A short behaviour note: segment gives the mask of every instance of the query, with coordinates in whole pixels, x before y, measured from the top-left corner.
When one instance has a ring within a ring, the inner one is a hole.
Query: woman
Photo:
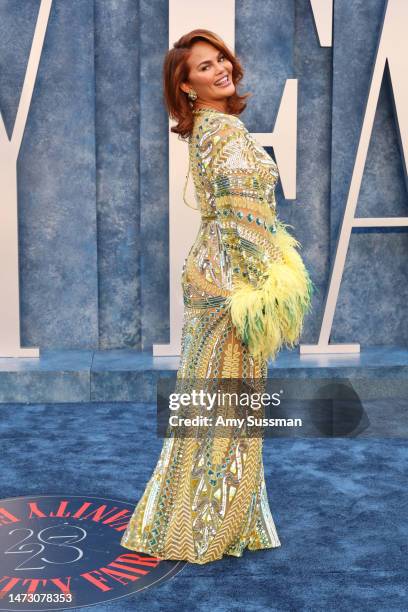
[[[244,101],[248,94],[239,96],[236,88],[243,75],[240,63],[219,37],[210,31],[199,29],[183,36],[167,54],[164,64],[165,101],[170,117],[179,121],[171,130],[188,139],[190,164],[201,216],[201,227],[183,267],[184,317],[181,360],[176,379],[183,391],[196,380],[207,380],[209,389],[215,379],[250,380],[252,389],[259,389],[266,382],[268,358],[273,359],[284,344],[292,348],[300,337],[304,315],[310,310],[313,285],[296,247],[300,245],[277,218],[274,190],[279,176],[275,162],[251,136],[238,116],[246,106]],[[205,435],[185,437],[171,435],[165,439],[159,460],[121,540],[124,547],[163,559],[182,559],[199,565],[219,559],[225,554],[241,557],[244,549],[254,550],[277,547],[281,544],[270,512],[264,478],[262,455],[263,436],[249,437],[244,428],[221,437],[206,428]]]

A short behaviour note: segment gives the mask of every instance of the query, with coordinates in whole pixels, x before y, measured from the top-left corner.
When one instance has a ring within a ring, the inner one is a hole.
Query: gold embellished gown
[[[268,359],[274,360],[282,345],[293,347],[299,340],[305,314],[310,311],[314,286],[297,248],[300,244],[277,217],[275,191],[279,175],[276,163],[251,135],[239,117],[208,108],[194,111],[194,127],[189,139],[190,163],[201,220],[199,231],[184,264],[182,278],[184,309],[180,365],[176,376],[180,384],[194,380],[238,379],[253,380],[255,389],[264,388]],[[244,549],[255,550],[279,547],[281,543],[270,511],[264,477],[262,454],[263,438],[233,433],[229,436],[167,437],[153,473],[121,539],[122,546],[163,559],[182,559],[199,565],[219,559],[224,555],[242,556]]]

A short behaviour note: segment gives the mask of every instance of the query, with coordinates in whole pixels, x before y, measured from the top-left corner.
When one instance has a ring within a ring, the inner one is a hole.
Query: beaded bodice
[[[196,194],[196,201],[203,218],[214,216],[216,212],[216,198],[220,195],[229,195],[245,196],[267,202],[274,217],[276,213],[275,188],[279,175],[276,163],[250,134],[243,123],[237,116],[223,113],[215,109],[203,108],[193,111],[195,118],[194,127],[189,139],[189,154]]]
[[[189,139],[189,160],[195,188],[196,202],[201,215],[200,231],[190,252],[187,263],[191,274],[200,273],[207,280],[226,290],[232,289],[234,277],[247,280],[253,284],[257,283],[271,260],[279,260],[281,256],[272,238],[276,230],[276,211],[275,188],[279,175],[276,163],[250,134],[243,123],[237,116],[224,113],[215,109],[204,108],[194,111],[194,126]]]
[[[190,161],[201,218],[200,230],[184,264],[182,281],[185,305],[190,307],[198,319],[202,308],[214,307],[216,312],[225,309],[229,314],[239,337],[253,355],[266,357],[275,355],[284,342],[290,347],[298,341],[302,328],[304,315],[311,307],[313,284],[297,248],[300,244],[277,215],[274,190],[279,176],[276,163],[255,140],[238,117],[212,109],[200,109],[195,115],[194,125],[189,140]]]

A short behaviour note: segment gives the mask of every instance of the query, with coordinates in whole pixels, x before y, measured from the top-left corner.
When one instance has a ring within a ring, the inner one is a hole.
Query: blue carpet
[[[270,504],[282,545],[276,550],[246,552],[242,559],[228,558],[203,566],[189,564],[171,581],[120,600],[90,608],[101,612],[107,610],[126,611],[148,608],[152,610],[253,610],[402,610],[406,609],[408,511],[408,449],[405,439],[384,438],[328,439],[287,439],[266,439],[264,449],[265,474]],[[137,503],[156,462],[163,442],[155,434],[156,414],[154,405],[131,403],[80,403],[76,404],[1,404],[0,433],[1,437],[0,498],[37,494],[92,495]]]

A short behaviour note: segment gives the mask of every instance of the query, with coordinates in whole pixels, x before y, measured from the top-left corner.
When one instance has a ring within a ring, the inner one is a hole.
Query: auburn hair
[[[193,44],[197,41],[202,40],[211,44],[223,53],[233,66],[232,77],[236,89],[243,76],[244,72],[239,61],[219,36],[207,29],[195,29],[181,37],[166,54],[163,66],[163,79],[164,101],[169,117],[179,122],[171,127],[171,131],[179,134],[182,139],[186,139],[191,134],[194,122],[194,118],[188,95],[180,87],[181,83],[188,80],[189,72],[189,67],[187,63]],[[236,90],[227,100],[228,113],[238,115],[247,107],[245,99],[253,94],[248,93],[239,95]]]

